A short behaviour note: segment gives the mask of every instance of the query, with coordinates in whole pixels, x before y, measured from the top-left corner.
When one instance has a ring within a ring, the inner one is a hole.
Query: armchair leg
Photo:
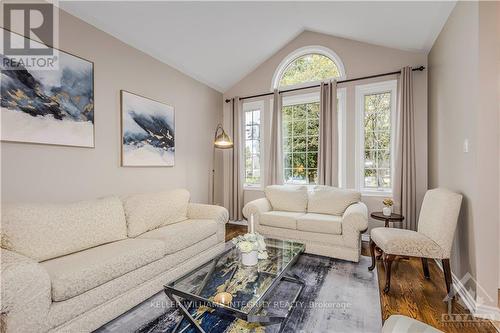
[[[444,274],[447,291],[447,292],[449,296],[451,289],[452,291],[452,279],[450,263],[449,259],[442,259],[442,263]]]
[[[370,240],[369,247],[370,247],[370,251],[372,262],[371,266],[367,269],[370,271],[372,271],[375,267],[376,263],[375,254],[375,249],[376,245],[374,241],[372,240]]]
[[[424,276],[426,279],[430,279],[429,267],[428,266],[428,259],[426,258],[421,258],[422,265]]]
[[[391,276],[391,269],[392,263],[394,260],[396,256],[394,255],[389,254],[385,253],[383,257],[383,261],[385,269],[386,277],[386,282],[384,290],[383,290],[386,295],[390,290]]]

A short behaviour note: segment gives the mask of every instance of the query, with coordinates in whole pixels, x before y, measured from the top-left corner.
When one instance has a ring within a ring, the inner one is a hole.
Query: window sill
[[[263,188],[260,186],[244,186],[243,189],[245,191],[263,191]]]
[[[364,190],[360,190],[362,196],[369,197],[388,197],[392,198],[393,194],[392,195],[392,191],[376,191]]]

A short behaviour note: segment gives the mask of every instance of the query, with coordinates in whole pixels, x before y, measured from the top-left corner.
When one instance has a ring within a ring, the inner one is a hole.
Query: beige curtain
[[[415,142],[414,117],[413,92],[413,76],[411,67],[404,67],[401,71],[399,86],[399,100],[396,119],[395,164],[393,188],[393,193],[396,211],[400,212],[405,217],[404,224],[404,228],[417,231],[416,179]]]
[[[282,145],[281,125],[282,113],[282,98],[277,89],[275,89],[274,92],[272,113],[271,116],[271,131],[270,135],[269,158],[269,163],[265,180],[266,185],[283,184],[283,168]]]
[[[232,220],[242,220],[243,218],[242,212],[243,206],[243,183],[241,174],[244,166],[242,163],[241,152],[241,146],[242,102],[237,96],[231,100],[230,120],[231,122],[231,137],[233,140],[234,145],[231,151],[230,189],[229,198],[229,218]]]
[[[318,183],[322,185],[334,186],[338,187],[338,144],[339,140],[338,125],[337,102],[337,81],[332,81],[326,83],[322,82],[320,88],[320,118],[319,141],[318,168]]]

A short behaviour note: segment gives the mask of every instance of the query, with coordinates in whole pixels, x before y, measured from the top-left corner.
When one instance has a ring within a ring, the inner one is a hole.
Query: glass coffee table
[[[304,250],[304,244],[296,242],[271,239],[266,239],[268,258],[264,260],[260,260],[256,266],[248,267],[241,264],[239,249],[233,246],[208,262],[196,268],[182,277],[164,286],[165,293],[174,303],[182,314],[184,319],[178,322],[173,332],[183,332],[193,328],[199,332],[206,332],[202,326],[203,317],[208,311],[212,314],[234,318],[238,318],[251,323],[260,323],[261,325],[280,324],[279,332],[284,328],[295,305],[304,287],[304,282],[297,276],[289,271]],[[285,315],[270,315],[266,308],[270,303],[265,301],[271,293],[283,280],[298,285],[298,290],[292,300],[285,300],[288,307]]]

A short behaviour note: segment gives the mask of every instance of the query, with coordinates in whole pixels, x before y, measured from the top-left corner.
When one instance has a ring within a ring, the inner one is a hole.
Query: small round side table
[[[385,223],[385,227],[389,227],[389,222],[401,222],[404,220],[404,216],[399,214],[391,213],[390,217],[385,215],[381,212],[374,212],[369,215],[372,217],[372,218],[377,220],[384,221]]]

